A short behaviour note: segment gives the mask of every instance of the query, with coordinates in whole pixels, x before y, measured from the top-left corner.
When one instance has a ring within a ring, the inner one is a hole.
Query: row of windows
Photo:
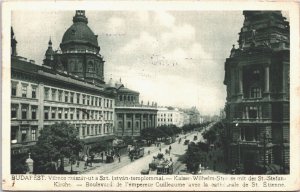
[[[260,106],[245,106],[243,112],[243,118],[249,119],[248,118],[252,119],[261,118],[262,118],[262,107]]]
[[[113,108],[113,100],[111,99],[103,99],[103,104],[102,102],[102,98],[100,97],[71,92],[54,89],[45,87],[44,92],[45,100],[60,101],[58,102],[74,103],[87,105],[104,107],[107,108]],[[21,83],[21,97],[28,98],[37,98],[37,85],[32,85],[30,86],[31,88],[29,92],[29,88],[28,90],[29,85],[25,83]],[[18,88],[19,84],[16,82],[12,82],[11,91],[11,95],[14,96],[18,96]],[[31,93],[30,95],[28,94]]]
[[[28,129],[23,129],[19,130],[19,127],[12,126],[11,129],[11,141],[13,141],[15,143],[17,143],[31,141],[36,141],[37,139],[37,126],[31,127],[31,131]]]
[[[113,100],[111,99],[107,99],[95,96],[78,93],[70,92],[56,89],[45,87],[44,90],[44,94],[45,100],[59,101],[60,102],[73,103],[86,105],[97,106],[102,107],[103,106],[106,108],[113,108]]]
[[[81,129],[78,125],[76,126],[79,133],[81,133],[80,137],[81,136],[90,136],[101,135],[111,133],[113,132],[112,125],[113,124],[104,124],[102,127],[102,124],[98,125],[100,124],[96,124],[92,125],[86,125],[86,127],[82,127]],[[79,128],[80,129],[82,130],[80,132]]]
[[[51,119],[66,119],[75,120],[76,117],[76,120],[101,120],[102,118],[105,120],[113,120],[113,112],[107,111],[103,111],[105,112],[94,110],[76,109],[62,108],[51,108],[45,107],[44,110],[44,118],[45,120],[49,120],[51,114]]]
[[[101,112],[103,111],[92,110],[76,109],[62,108],[53,108],[45,107],[44,110],[44,119],[46,120],[53,119],[69,119],[74,120],[76,114],[76,119],[79,120],[87,119],[92,120],[101,120],[103,116],[104,121],[105,120],[113,120],[113,112],[107,111]],[[12,105],[11,108],[11,118],[14,119],[30,119],[34,120],[37,119],[37,113],[38,107],[33,105],[29,106],[30,105],[21,105],[21,115],[19,118],[18,112],[19,109],[17,105]]]
[[[167,122],[165,121],[172,122],[172,119],[168,119],[158,118],[158,121]]]
[[[128,95],[119,95],[119,101],[137,101],[138,100],[136,96]]]
[[[21,115],[19,118],[18,111],[18,106],[14,105],[12,105],[11,108],[11,119],[19,119],[17,118],[26,119],[30,119],[34,120],[37,119],[37,111],[38,107],[36,106],[30,106],[30,112],[29,109],[29,105],[22,105],[21,108]],[[29,116],[30,114],[30,118]]]
[[[11,129],[11,141],[14,143],[19,143],[31,141],[36,141],[37,139],[37,126],[32,126],[30,131],[28,128],[27,128],[19,130],[19,127],[15,126],[12,126]],[[101,135],[104,134],[113,133],[112,124],[104,124],[103,128],[102,125],[103,124],[95,124],[93,125],[87,125],[86,127],[82,127],[81,133],[82,135],[81,136]],[[79,127],[77,126],[78,131],[80,134],[79,130]]]
[[[22,86],[21,89],[21,94],[20,96],[26,98],[36,98],[37,96],[37,85],[31,85],[30,88],[31,88],[30,92],[28,88],[29,86],[30,85],[23,83],[20,85]],[[18,90],[18,88],[19,84],[15,82],[12,82],[11,89],[11,96],[19,96]],[[31,95],[28,94],[31,93]]]
[[[174,115],[172,114],[168,114],[166,115],[165,113],[163,114],[162,115],[161,113],[157,115],[161,117],[167,117],[165,116],[171,117]]]

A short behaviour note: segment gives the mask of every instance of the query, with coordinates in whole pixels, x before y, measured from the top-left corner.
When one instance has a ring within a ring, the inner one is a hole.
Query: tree
[[[11,153],[12,154],[11,157],[11,173],[14,174],[22,174],[27,173],[25,172],[29,169],[28,168],[25,162],[28,157],[28,155],[26,154],[18,154],[14,155]]]
[[[207,140],[209,144],[213,143],[217,138],[216,131],[213,129],[211,129],[203,133],[203,138]]]
[[[56,173],[55,162],[61,161],[59,171],[62,172],[64,171],[64,158],[74,159],[82,149],[83,144],[81,142],[79,138],[77,129],[73,125],[63,122],[61,123],[56,123],[48,127],[45,127],[40,133],[37,144],[33,147],[32,152],[32,157],[34,161],[34,173]]]
[[[159,134],[157,129],[155,128],[144,128],[146,129],[142,129],[141,132],[141,138],[147,141],[148,144],[152,143],[160,136],[158,136]]]
[[[206,162],[207,160],[208,144],[202,142],[198,142],[196,145],[194,142],[192,142],[188,145],[188,149],[185,155],[185,163],[188,171],[192,173],[196,173],[199,169],[200,162],[202,165],[208,163]]]
[[[188,171],[192,173],[196,173],[197,172],[199,168],[199,164],[201,163],[202,154],[200,150],[197,145],[193,142],[192,142],[188,145],[188,149],[186,153],[186,157],[185,161],[186,165]]]

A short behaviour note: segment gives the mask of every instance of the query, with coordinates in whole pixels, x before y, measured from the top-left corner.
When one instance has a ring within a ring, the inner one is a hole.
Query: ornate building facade
[[[60,46],[62,51],[53,51],[51,39],[45,54],[44,64],[39,65],[22,57],[17,56],[16,47],[17,42],[12,31],[11,60],[11,143],[12,155],[26,152],[31,146],[35,144],[38,138],[40,130],[55,123],[62,121],[73,124],[78,131],[80,139],[85,143],[85,152],[92,148],[101,145],[111,145],[114,137],[114,111],[116,91],[103,82],[103,69],[104,61],[99,52],[100,48],[97,41],[97,37],[87,25],[87,19],[84,11],[77,11],[73,19],[73,25],[64,33]]]
[[[239,48],[232,47],[230,57],[226,59],[225,66],[225,78],[224,83],[227,87],[226,117],[228,124],[226,130],[229,142],[228,147],[229,151],[228,158],[232,168],[238,167],[246,174],[261,173],[258,168],[262,166],[264,171],[277,168],[284,172],[288,171],[289,167],[289,145],[290,141],[289,132],[289,70],[290,63],[289,38],[289,24],[279,11],[243,11],[245,19],[239,35]]]
[[[111,87],[115,87],[117,91],[117,96],[115,102],[116,106],[115,107],[115,112],[116,116],[115,120],[116,134],[119,137],[129,136],[130,137],[135,137],[140,136],[142,129],[147,128],[157,128],[157,105],[153,103],[151,105],[149,102],[146,105],[139,101],[139,92],[134,91],[129,89],[124,86],[121,81],[113,85],[112,81],[111,84],[110,82]]]
[[[184,124],[184,115],[187,114],[183,112],[176,108],[170,107],[161,107],[159,108],[158,109],[158,113],[157,124],[158,126],[167,125],[175,125],[178,127],[182,127]]]

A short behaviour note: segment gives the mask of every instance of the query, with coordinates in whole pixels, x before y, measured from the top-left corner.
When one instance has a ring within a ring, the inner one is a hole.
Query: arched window
[[[89,61],[88,64],[87,68],[87,72],[94,72],[94,65],[92,61]]]

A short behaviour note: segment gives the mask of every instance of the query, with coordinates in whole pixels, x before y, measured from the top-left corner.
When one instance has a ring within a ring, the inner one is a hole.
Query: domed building
[[[16,48],[17,42],[14,35],[13,29],[11,29],[11,120],[11,142],[12,166],[11,173],[20,173],[17,166],[21,157],[27,154],[36,143],[41,130],[55,123],[64,122],[71,124],[77,129],[79,137],[84,144],[83,150],[78,156],[88,155],[94,152],[106,152],[110,150],[112,146],[112,142],[115,137],[114,130],[115,105],[116,89],[111,83],[105,84],[103,74],[103,68],[104,62],[102,56],[99,54],[100,48],[98,44],[97,37],[88,26],[88,20],[85,15],[85,11],[76,11],[72,24],[63,35],[59,51],[53,48],[51,39],[49,40],[48,45],[42,65],[35,64],[34,61],[17,55]]]
[[[66,71],[68,74],[76,76],[90,82],[97,84],[104,84],[104,69],[104,61],[102,57],[99,52],[100,50],[98,43],[97,35],[95,35],[88,25],[88,20],[85,15],[85,11],[81,10],[77,10],[73,19],[73,24],[67,29],[62,38],[62,41],[60,45],[61,52],[51,52],[52,48],[52,43],[49,42],[49,47],[46,53],[46,57],[43,64],[55,69],[59,68],[58,60],[61,62],[62,66],[61,70]],[[55,60],[55,62],[51,62],[51,58]]]

